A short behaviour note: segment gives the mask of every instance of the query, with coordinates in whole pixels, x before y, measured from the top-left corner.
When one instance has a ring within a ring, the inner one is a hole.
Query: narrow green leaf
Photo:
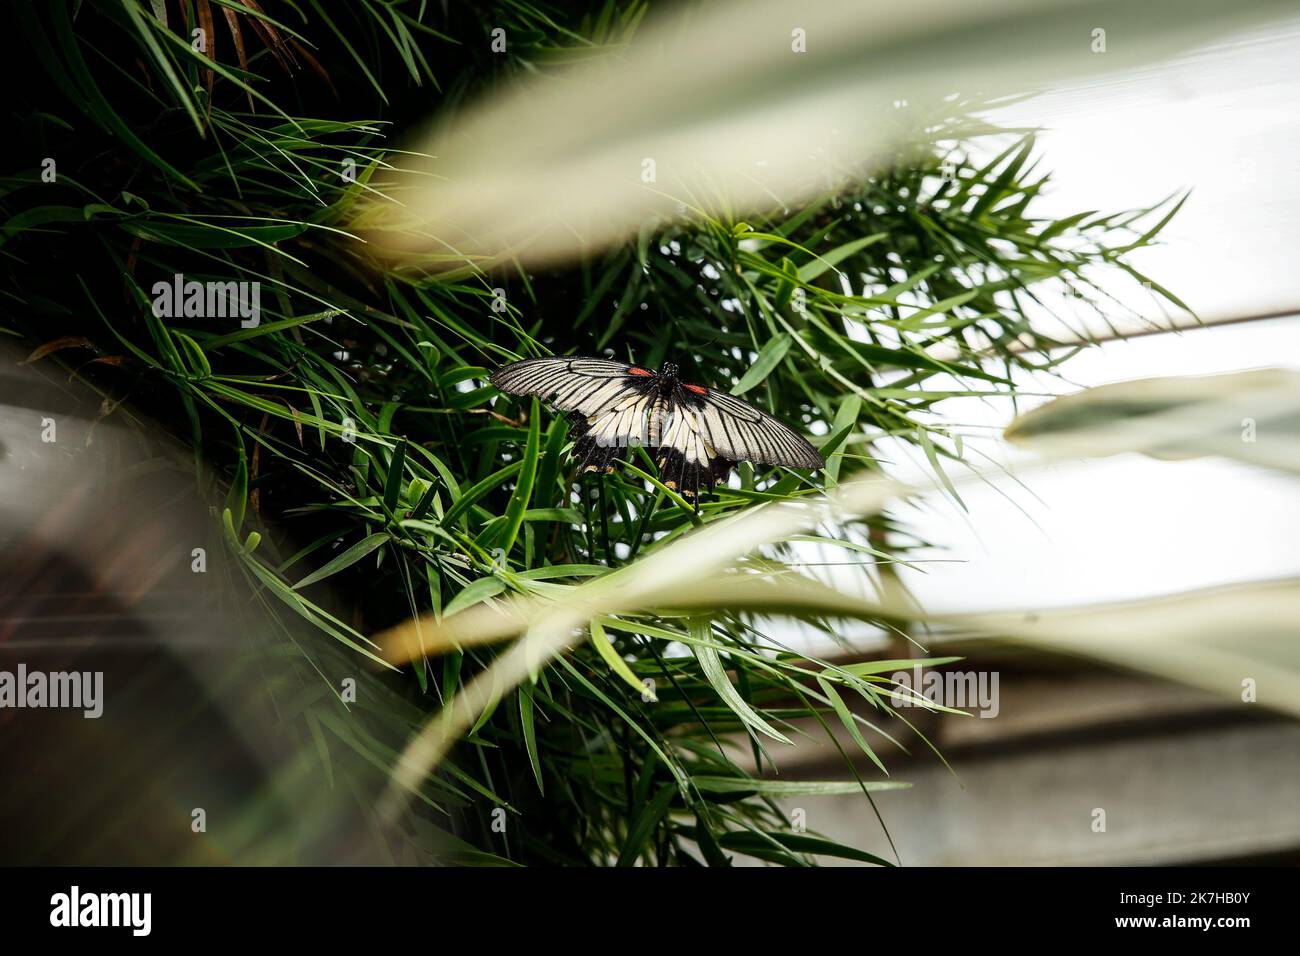
[[[762,833],[746,831],[733,831],[723,835],[718,842],[723,848],[739,852],[760,855],[762,851],[770,847],[769,841],[774,841],[783,847],[794,852],[848,859],[886,867],[894,867],[892,863],[873,854],[824,839],[803,834],[769,831]]]
[[[888,237],[888,233],[876,233],[845,243],[798,269],[798,279],[805,284],[810,282],[855,253]]]
[[[394,449],[387,477],[385,482],[384,503],[385,510],[390,514],[395,513],[398,502],[404,482],[404,467],[406,455],[407,442],[403,439]]]
[[[877,767],[883,773],[889,775],[883,764],[863,736],[854,716],[836,690],[824,677],[818,677],[817,681],[820,688],[828,699],[841,722],[862,751]]]
[[[731,390],[731,394],[739,396],[762,383],[781,361],[790,349],[792,342],[791,336],[783,331],[765,344],[752,365],[747,370],[740,380]]]
[[[636,676],[627,663],[616,651],[599,621],[593,620],[589,625],[592,642],[602,657],[615,673],[638,695],[648,695],[652,701],[657,702],[657,698],[649,690]]]
[[[544,785],[536,737],[535,718],[535,702],[533,694],[533,688],[527,684],[520,685],[518,696],[521,724],[527,752],[537,785],[540,793],[544,794]]]
[[[773,739],[788,744],[793,743],[756,713],[742,698],[727,676],[717,651],[707,644],[694,644],[691,648],[697,659],[706,678],[726,704],[746,726]],[[692,620],[689,628],[693,637],[706,642],[711,637],[709,620],[696,618]]]
[[[505,525],[495,543],[507,556],[514,547],[527,508],[532,496],[538,464],[540,440],[540,405],[534,397],[531,404],[528,436],[515,489],[507,508]]]
[[[666,784],[656,793],[652,801],[643,808],[630,830],[628,838],[619,855],[616,865],[620,867],[630,867],[641,854],[655,829],[666,813],[676,792],[676,787]]]
[[[361,560],[388,541],[390,537],[385,533],[376,533],[368,536],[350,547],[317,570],[298,581],[293,587],[296,590],[318,582],[339,572]]]
[[[798,781],[738,778],[703,775],[693,777],[692,782],[701,792],[714,793],[745,793],[752,792],[774,797],[846,794],[861,794],[864,788],[870,792],[897,790],[910,788],[912,784],[899,781]]]

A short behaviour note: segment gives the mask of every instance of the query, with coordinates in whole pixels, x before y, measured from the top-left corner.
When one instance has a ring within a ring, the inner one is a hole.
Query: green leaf
[[[592,643],[609,666],[637,695],[648,695],[652,701],[657,702],[657,698],[636,676],[627,663],[616,651],[599,621],[593,620],[589,625]]]
[[[846,436],[855,427],[862,408],[862,398],[851,392],[843,398],[832,422],[830,431],[832,436]],[[825,471],[831,482],[838,482],[844,456],[832,454],[833,450],[828,443],[822,447],[821,451],[827,462]]]
[[[718,841],[723,848],[753,855],[760,855],[771,846],[772,840],[790,851],[846,859],[887,867],[894,867],[892,863],[873,854],[821,838],[800,834],[771,831],[760,833],[745,831],[734,831],[724,834]]]
[[[214,350],[230,344],[276,333],[338,315],[338,310],[327,310],[320,312],[258,325],[250,328],[242,328],[237,331],[206,340],[204,344],[208,350]]]
[[[839,794],[861,794],[864,789],[871,792],[897,790],[910,788],[912,784],[898,781],[798,781],[738,778],[699,775],[692,777],[692,784],[703,793],[756,793],[772,797],[832,795]]]
[[[477,579],[462,590],[443,609],[443,615],[450,616],[466,608],[503,593],[506,589],[506,584],[500,579],[492,576],[488,576]]]
[[[659,789],[651,802],[642,808],[631,828],[627,839],[618,857],[616,865],[620,867],[631,866],[642,853],[652,834],[666,813],[677,791],[674,786],[666,784]]]
[[[951,480],[944,469],[939,459],[938,451],[929,436],[928,432],[923,428],[918,430],[918,439],[927,458],[937,477],[953,499],[963,510],[967,510],[965,505]]]
[[[226,509],[231,517],[231,522],[235,531],[241,530],[243,524],[248,495],[248,472],[247,461],[241,444],[239,451],[239,455],[234,476],[226,498]]]
[[[818,677],[817,682],[824,695],[828,698],[836,714],[857,745],[862,751],[882,773],[889,775],[883,764],[863,736],[854,716],[833,686],[823,677]]]
[[[480,499],[493,489],[503,484],[506,480],[524,467],[523,460],[512,463],[483,479],[461,493],[453,502],[444,515],[443,524],[449,525],[456,521]]]
[[[936,667],[960,661],[965,658],[955,656],[918,659],[899,659],[840,664],[840,669],[857,676],[865,676],[909,670],[919,667]]]
[[[261,225],[222,226],[216,223],[208,224],[136,219],[121,222],[121,228],[128,233],[147,241],[198,250],[264,247],[302,235],[310,226],[306,223],[296,223]]]
[[[1033,136],[1026,136],[1017,152],[1006,164],[996,179],[985,187],[984,192],[968,212],[970,219],[979,219],[992,205],[1006,196],[1008,188],[1022,168],[1032,152],[1035,144]]]
[[[535,720],[535,702],[533,694],[533,689],[528,683],[520,686],[518,696],[521,723],[527,752],[537,785],[539,793],[544,794],[544,785],[536,737]]]
[[[888,233],[875,233],[843,244],[798,269],[798,279],[804,283],[809,283],[847,258],[867,247],[888,238]]]
[[[740,380],[731,390],[731,394],[739,396],[743,394],[764,381],[784,358],[792,343],[791,335],[784,333],[780,333],[765,344],[752,365],[747,370]]]
[[[512,551],[532,495],[538,465],[540,438],[540,405],[535,397],[531,404],[528,436],[514,492],[507,507],[505,525],[495,544],[507,555]]]
[[[404,467],[406,455],[407,443],[405,439],[397,444],[394,450],[385,484],[384,499],[384,506],[387,513],[391,514],[395,513],[404,482]]]
[[[717,651],[706,643],[692,645],[692,651],[699,662],[706,679],[726,704],[746,726],[775,740],[788,744],[793,743],[756,713],[743,699],[728,678]],[[697,640],[707,642],[710,637],[710,627],[708,619],[692,619],[689,630]]]
[[[385,533],[376,533],[368,536],[350,547],[317,570],[298,581],[292,588],[297,590],[325,579],[360,561],[388,541],[390,537]]]

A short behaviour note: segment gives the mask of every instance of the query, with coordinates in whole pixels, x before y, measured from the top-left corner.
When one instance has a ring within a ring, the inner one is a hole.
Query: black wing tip
[[[825,468],[826,461],[817,448],[810,443],[806,438],[801,435],[799,437],[803,445],[803,455],[797,460],[782,461],[778,463],[787,467],[808,469],[813,471]]]
[[[488,381],[495,387],[504,391],[508,390],[503,385],[506,376],[511,372],[523,366],[553,357],[537,357],[518,360],[501,365],[489,374]]]
[[[498,377],[510,371],[524,366],[547,362],[598,361],[606,361],[618,364],[625,364],[616,359],[598,356],[574,355],[563,355],[535,356],[513,361],[500,366],[490,374],[489,379],[495,385]]]
[[[492,374],[494,376],[507,370],[539,361],[539,358],[525,358],[507,362],[499,366]],[[545,359],[550,357],[541,357]]]

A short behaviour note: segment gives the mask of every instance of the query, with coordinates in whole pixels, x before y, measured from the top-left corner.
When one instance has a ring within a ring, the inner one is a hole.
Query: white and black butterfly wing
[[[570,435],[575,441],[573,453],[586,471],[611,470],[627,447],[647,444],[647,418],[655,390],[655,375],[647,369],[607,359],[576,357],[549,357],[516,362],[498,369],[490,378],[491,383],[502,391],[518,395],[535,396],[552,407],[569,413]]]
[[[772,416],[737,398],[697,386],[683,386],[680,396],[673,404],[655,454],[666,485],[689,498],[696,498],[701,488],[709,489],[724,480],[736,463],[740,461],[813,469],[825,466],[822,457],[806,439]]]
[[[690,395],[697,407],[697,415],[704,438],[719,454],[735,461],[749,461],[759,464],[782,465],[797,468],[818,469],[826,464],[819,452],[800,434],[779,420],[735,396],[704,389],[704,394]]]
[[[714,485],[725,480],[736,462],[721,454],[709,442],[698,410],[694,403],[673,402],[667,414],[658,439],[659,443],[652,451],[665,486],[680,493],[688,499],[696,499],[701,489],[711,490]]]
[[[545,403],[563,411],[576,411],[589,416],[611,409],[621,398],[644,391],[646,383],[653,380],[653,372],[613,360],[578,357],[547,357],[514,362],[494,371],[489,380],[499,390],[513,394],[536,396]]]

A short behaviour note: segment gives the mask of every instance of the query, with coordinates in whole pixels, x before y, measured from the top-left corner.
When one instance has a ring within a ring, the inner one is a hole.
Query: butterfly
[[[491,384],[510,395],[535,396],[551,407],[568,413],[574,457],[581,460],[580,472],[613,471],[628,447],[644,446],[656,462],[665,486],[697,504],[701,487],[711,491],[716,484],[725,480],[738,461],[812,469],[824,467],[823,457],[805,438],[780,421],[740,398],[699,385],[681,382],[677,365],[665,362],[659,371],[602,358],[564,356],[522,360],[503,366],[490,375]]]

